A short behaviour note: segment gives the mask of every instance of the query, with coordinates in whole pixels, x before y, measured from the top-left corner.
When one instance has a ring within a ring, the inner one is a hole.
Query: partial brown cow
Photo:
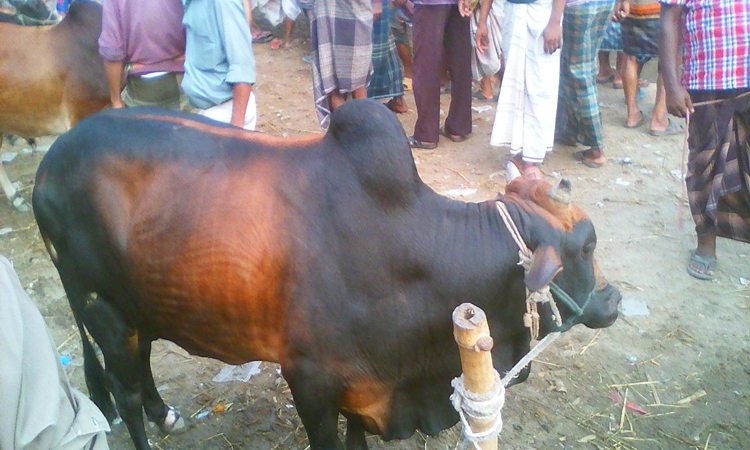
[[[0,23],[0,147],[3,134],[13,134],[29,139],[42,136],[61,134],[68,130],[84,117],[109,106],[109,95],[103,68],[98,51],[98,38],[101,32],[101,5],[94,2],[74,2],[65,18],[56,26],[26,27],[12,24]],[[11,203],[18,208],[23,208],[23,200],[14,189],[1,165],[0,167],[0,184]]]
[[[112,392],[138,450],[148,450],[142,410],[155,424],[171,426],[175,419],[154,386],[149,359],[152,340],[168,338],[194,354],[216,358],[234,365],[254,360],[279,362],[314,450],[342,448],[337,431],[339,413],[347,418],[347,449],[366,449],[365,431],[390,439],[409,437],[417,428],[431,434],[451,426],[459,419],[449,400],[452,379],[462,371],[452,332],[451,315],[456,306],[469,301],[486,311],[495,342],[492,354],[496,369],[504,374],[530,349],[530,335],[524,324],[526,289],[539,291],[552,280],[584,310],[580,314],[560,303],[565,329],[577,323],[599,328],[614,323],[621,294],[599,276],[594,259],[596,233],[586,213],[568,203],[570,184],[562,181],[556,188],[541,180],[516,180],[509,184],[503,197],[480,203],[455,202],[436,193],[419,178],[404,130],[390,109],[370,99],[346,102],[332,114],[328,134],[294,141],[248,132],[195,115],[152,109],[109,110],[91,116],[57,140],[39,166],[32,202],[40,231],[57,268],[82,335],[87,383],[95,401],[110,420],[116,415],[108,392]],[[498,212],[496,201],[505,204],[534,256],[528,276],[518,264],[518,248]],[[541,336],[556,328],[548,306],[541,305]],[[107,376],[98,361],[84,327],[103,350]],[[528,368],[516,381],[526,379]]]

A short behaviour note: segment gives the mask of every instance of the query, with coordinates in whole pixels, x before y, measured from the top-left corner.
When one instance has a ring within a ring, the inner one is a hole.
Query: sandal
[[[446,137],[453,142],[457,142],[456,143],[465,141],[469,138],[469,134],[463,135],[452,135],[448,133],[445,129],[445,127],[441,127],[439,131],[441,135],[445,136]]]
[[[697,254],[695,249],[691,253],[688,263],[686,267],[687,273],[695,278],[702,280],[714,280],[714,271],[717,259],[715,256],[711,257],[704,257]]]
[[[252,42],[255,43],[264,43],[269,41],[274,38],[273,37],[273,33],[267,31],[263,31],[252,37]]]
[[[686,131],[683,125],[674,122],[668,118],[668,127],[664,130],[659,131],[655,130],[649,130],[648,134],[657,137],[670,136],[682,134]]]
[[[607,160],[603,155],[598,158],[592,159],[586,156],[592,149],[587,149],[574,152],[573,157],[578,161],[582,163],[586,166],[590,168],[600,168],[604,165]]]
[[[437,142],[433,143],[420,141],[416,139],[412,136],[410,136],[409,138],[408,136],[408,141],[411,148],[428,149],[434,149],[436,148],[438,144]]]

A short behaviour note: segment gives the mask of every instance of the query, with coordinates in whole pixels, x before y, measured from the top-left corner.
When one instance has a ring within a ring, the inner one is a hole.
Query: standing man
[[[566,0],[506,0],[504,11],[502,40],[505,69],[490,142],[492,146],[510,146],[511,160],[526,178],[542,178],[541,170],[535,165],[542,163],[547,151],[551,151],[554,143],[554,134],[557,106],[560,69],[560,48],[562,44],[562,29],[561,22]],[[477,50],[484,51],[487,45],[487,35],[486,20],[493,0],[482,0],[480,18],[476,35]]]
[[[182,84],[182,88],[189,102],[201,114],[212,119],[250,130],[255,129],[257,119],[255,98],[252,89],[256,79],[256,71],[254,55],[252,48],[252,37],[246,11],[242,0],[183,0],[185,11],[183,21],[186,31],[186,45],[185,74]]]
[[[413,88],[417,112],[417,119],[413,135],[409,139],[412,148],[431,149],[436,148],[441,134],[454,142],[467,140],[472,130],[471,118],[472,86],[471,57],[472,53],[468,13],[465,17],[459,10],[458,0],[413,0],[414,6],[413,23]],[[444,60],[451,82],[451,99],[448,115],[442,128],[440,126],[440,78]],[[396,4],[401,7],[406,2],[402,1]]]
[[[720,236],[745,242],[750,242],[750,110],[750,34],[747,29],[750,22],[750,4],[746,1],[720,0],[659,0],[662,4],[659,61],[666,92],[666,104],[669,112],[679,117],[687,117],[689,124],[689,151],[686,183],[697,236],[697,248],[692,252],[687,265],[687,271],[691,276],[704,280],[713,279],[716,260],[716,237]],[[674,57],[682,43],[683,48],[683,68],[681,81],[678,75],[678,67]],[[685,41],[680,43],[680,36],[683,29]]]
[[[181,94],[179,86],[184,71],[185,33],[182,24],[183,8],[180,0],[107,0],[102,3],[102,33],[99,39],[99,51],[104,63],[105,72],[108,82],[112,108],[149,105],[177,109],[181,107]],[[123,91],[123,77],[125,81],[125,86]]]
[[[588,148],[574,153],[574,157],[588,167],[599,168],[605,163],[601,113],[600,112],[596,79],[598,71],[597,59],[599,50],[612,14],[615,4],[614,0],[567,0],[563,22],[563,42],[560,69],[560,87],[556,121],[555,140],[566,145],[575,146],[580,142]]]

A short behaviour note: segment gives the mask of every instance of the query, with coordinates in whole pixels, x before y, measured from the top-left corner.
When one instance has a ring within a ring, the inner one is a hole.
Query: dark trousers
[[[416,5],[413,20],[413,87],[418,118],[415,125],[414,138],[426,142],[438,142],[440,119],[440,77],[444,58],[446,63],[451,83],[451,99],[449,111],[445,123],[446,132],[453,135],[466,135],[472,132],[471,115],[471,100],[472,79],[471,62],[472,48],[470,40],[469,18],[461,16],[456,5],[438,5],[432,6]]]

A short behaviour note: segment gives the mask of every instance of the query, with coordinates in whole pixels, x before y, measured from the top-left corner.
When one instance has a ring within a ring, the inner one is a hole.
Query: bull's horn
[[[553,200],[564,204],[569,205],[571,201],[571,184],[566,178],[561,179],[557,185],[550,189],[548,196]]]
[[[506,164],[506,183],[510,183],[513,180],[519,177],[521,177],[521,174],[517,167],[512,161],[508,161]]]

